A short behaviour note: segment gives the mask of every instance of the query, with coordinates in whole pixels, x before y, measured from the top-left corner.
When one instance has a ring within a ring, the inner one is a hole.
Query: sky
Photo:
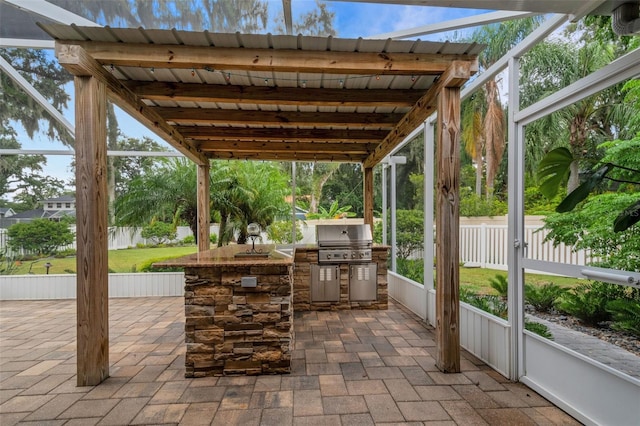
[[[338,37],[349,38],[368,37],[400,30],[408,29],[482,13],[487,11],[461,9],[363,3],[354,3],[334,1],[328,3],[329,9],[335,13],[334,26],[338,33]],[[171,147],[152,132],[117,108],[116,109],[120,129],[124,136],[138,138],[149,137],[173,151]],[[47,164],[45,168],[45,174],[61,179],[67,182],[72,178],[73,172],[70,166],[72,160],[71,156],[47,156]],[[23,149],[63,150],[67,148],[57,141],[52,141],[43,134],[36,134],[32,140],[16,125]],[[315,7],[315,0],[292,0],[292,12],[294,17]],[[69,108],[62,112],[69,122],[74,123],[73,92],[73,84],[71,83],[64,87],[72,97]],[[268,0],[270,17],[282,11],[282,0]],[[424,36],[422,40],[443,40],[455,37],[454,33]]]

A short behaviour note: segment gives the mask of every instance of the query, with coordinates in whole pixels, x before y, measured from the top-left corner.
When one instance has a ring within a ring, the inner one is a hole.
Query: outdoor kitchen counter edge
[[[234,257],[239,253],[246,253],[251,250],[251,244],[244,245],[230,245],[217,248],[204,252],[196,253],[178,258],[155,263],[152,265],[156,267],[200,267],[223,266],[241,266],[245,265],[266,266],[287,266],[293,264],[293,258],[285,253],[280,252],[275,249],[275,245],[260,245],[256,244],[255,249],[264,253],[269,253],[270,257]]]

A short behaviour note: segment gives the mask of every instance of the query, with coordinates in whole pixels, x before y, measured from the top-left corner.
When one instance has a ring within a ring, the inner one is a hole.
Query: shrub
[[[588,325],[596,326],[600,323],[611,319],[612,315],[606,308],[607,303],[613,300],[626,298],[624,287],[616,285],[598,282],[594,282],[590,284],[580,284],[571,291],[564,293],[559,301],[558,306],[560,310],[577,318],[582,322]]]
[[[479,295],[472,292],[471,290],[460,288],[460,300],[479,309],[501,318],[506,319],[508,315],[508,305],[501,297],[493,295]]]
[[[173,267],[159,268],[151,266],[155,263],[175,258],[175,256],[167,256],[163,257],[150,259],[140,264],[136,269],[140,272],[179,272],[183,271],[183,267]]]
[[[613,322],[611,327],[615,329],[629,332],[637,336],[640,336],[640,301],[629,299],[620,299],[618,300],[609,301],[606,305],[606,309],[612,316]]]
[[[422,249],[424,245],[424,225],[423,212],[419,210],[396,210],[396,217],[397,224],[396,235],[397,257],[407,259],[413,251]]]
[[[216,244],[217,242],[217,238],[218,238],[216,234],[215,233],[211,233],[209,239],[211,244]],[[195,243],[195,240],[194,241]]]
[[[272,241],[278,244],[291,244],[292,225],[290,221],[277,221],[274,222],[266,228],[267,237]],[[296,222],[296,241],[300,241],[303,239],[303,235],[302,231],[298,222]]]
[[[396,261],[397,269],[397,273],[403,276],[424,285],[424,262],[421,258],[416,260],[399,258]]]
[[[47,255],[54,254],[59,247],[73,243],[74,237],[67,224],[63,222],[57,222],[44,219],[36,219],[31,222],[14,224],[8,228],[9,246],[16,250],[24,250]]]
[[[526,320],[525,320],[524,324],[524,328],[527,330],[550,340],[554,340],[552,334],[547,326],[543,324]]]
[[[141,232],[141,236],[146,239],[150,239],[153,243],[157,245],[166,243],[176,238],[176,231],[173,225],[171,224],[158,221],[154,221],[149,225],[143,228]]]
[[[556,302],[567,290],[553,283],[548,283],[541,286],[538,286],[530,284],[525,284],[525,295],[524,295],[526,303],[530,304],[536,311],[543,312],[549,312],[555,306]]]
[[[195,238],[193,235],[189,235],[182,239],[182,244],[187,245],[194,245],[195,243]]]
[[[506,276],[501,274],[496,274],[494,278],[489,279],[490,286],[497,292],[499,296],[503,298],[507,298],[508,292],[508,281]]]

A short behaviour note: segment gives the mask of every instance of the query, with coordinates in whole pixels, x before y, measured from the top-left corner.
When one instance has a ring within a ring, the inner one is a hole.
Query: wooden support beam
[[[108,306],[108,282],[107,163],[106,118],[107,99],[105,84],[90,76],[80,76],[74,78],[75,90],[75,135],[76,181],[77,297],[77,386],[89,386],[98,385],[109,376],[109,329]]]
[[[150,81],[123,81],[124,85],[135,94],[141,98],[156,101],[220,102],[227,103],[244,103],[274,105],[316,106],[337,106],[402,107],[412,107],[426,91],[413,90],[363,89],[300,88],[293,87],[249,86],[170,82]]]
[[[176,128],[185,138],[196,141],[232,140],[237,141],[261,141],[284,142],[302,142],[325,143],[337,142],[366,143],[381,142],[389,132],[385,130],[362,130],[340,129],[307,129],[285,128],[250,128],[203,126],[180,126]]]
[[[325,153],[321,152],[315,153],[297,153],[293,151],[289,152],[244,152],[246,153],[231,151],[214,151],[207,153],[213,159],[227,159],[250,160],[279,161],[325,162],[334,162],[361,163],[367,155],[365,154],[358,155],[339,152],[333,153]]]
[[[364,223],[370,225],[372,234],[373,234],[374,230],[374,218],[373,214],[374,206],[374,201],[373,168],[369,167],[364,169],[363,177],[364,183],[363,199],[364,209]]]
[[[473,73],[477,72],[477,62],[471,61],[454,61],[449,67],[431,87],[427,92],[403,118],[399,122],[378,147],[364,162],[364,167],[372,167],[381,161],[411,132],[428,118],[435,110],[439,95],[442,89],[446,87],[457,88],[461,87],[470,77]]]
[[[249,152],[262,152],[285,153],[289,152],[313,154],[320,152],[324,154],[333,153],[339,153],[365,155],[372,151],[377,146],[375,143],[371,144],[325,143],[321,144],[309,142],[268,142],[209,141],[198,144],[199,149],[206,153],[218,151],[233,151],[239,154]]]
[[[198,242],[198,252],[204,252],[210,250],[210,164],[208,163],[204,165],[198,165],[197,176],[197,230],[198,234],[197,238]]]
[[[143,43],[137,44],[133,43],[65,41],[66,43],[84,45],[91,56],[104,65],[126,66],[148,68],[201,69],[226,71],[233,70],[314,73],[381,75],[438,75],[445,71],[451,61],[469,60],[476,57],[466,54],[410,53],[347,52],[320,50],[315,51],[291,49],[232,48],[208,46],[165,45]]]
[[[437,166],[436,235],[436,347],[437,352],[436,365],[442,372],[453,373],[460,372],[459,290],[459,212],[460,140],[460,89],[445,87],[440,92],[438,99],[438,115],[436,161]]]
[[[189,123],[206,124],[247,125],[279,125],[283,127],[310,126],[318,125],[343,127],[350,126],[366,126],[391,129],[404,115],[393,113],[348,113],[334,112],[330,113],[320,112],[257,111],[198,108],[166,107],[153,107],[152,110],[165,120],[181,124]]]
[[[80,46],[73,44],[63,44],[56,41],[56,56],[60,64],[71,73],[76,76],[92,76],[106,85],[110,99],[130,115],[173,146],[185,156],[198,164],[204,164],[208,162],[207,158],[195,149],[172,127],[168,125],[165,121],[128,89]]]

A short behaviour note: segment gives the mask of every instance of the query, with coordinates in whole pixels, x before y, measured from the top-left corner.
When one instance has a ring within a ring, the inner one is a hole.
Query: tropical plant
[[[46,219],[36,219],[32,221],[24,223],[16,223],[8,228],[7,235],[9,238],[8,245],[15,250],[23,250],[46,255],[54,254],[58,248],[73,243],[74,239],[74,235],[69,228],[68,223],[64,221],[57,222]]]
[[[554,307],[557,300],[568,290],[553,283],[547,283],[541,286],[525,283],[525,302],[532,306],[536,311],[543,312],[550,312]]]
[[[628,332],[640,337],[640,299],[620,299],[607,302],[606,309],[612,316],[613,322],[611,326],[612,328]]]
[[[491,287],[496,291],[501,298],[506,299],[508,294],[508,281],[506,276],[501,274],[496,274],[494,277],[489,279],[489,283]]]
[[[352,208],[352,206],[348,205],[340,207],[337,200],[333,202],[328,210],[321,206],[319,207],[319,211],[316,213],[311,213],[311,212],[306,215],[307,219],[337,219],[347,217],[354,217],[355,213],[350,211]]]
[[[468,114],[472,117],[467,119],[468,124],[474,126],[479,118],[473,116],[477,114],[484,114],[482,121],[482,137],[474,139],[476,144],[471,144],[469,139],[465,145],[473,145],[473,150],[467,151],[475,153],[474,157],[479,161],[483,143],[486,162],[486,198],[492,198],[494,190],[494,181],[499,169],[505,149],[505,114],[500,101],[499,86],[497,80],[493,78],[486,82],[483,89],[484,103],[482,107],[473,106]],[[503,56],[514,46],[540,24],[542,18],[525,18],[484,26],[474,32],[472,39],[476,42],[488,45],[479,56],[479,62],[482,69],[486,70]],[[475,129],[467,131],[473,135],[477,133]],[[481,168],[481,164],[476,165]]]
[[[576,250],[585,249],[590,250],[592,257],[599,260],[592,262],[595,266],[606,267],[629,271],[640,271],[640,227],[634,226],[622,232],[612,232],[612,224],[618,213],[637,200],[635,195],[629,194],[606,193],[590,197],[579,210],[563,213],[555,213],[544,218],[544,228],[550,230],[544,240],[553,242],[554,246],[562,243]]]
[[[524,328],[527,330],[543,337],[550,340],[554,340],[552,334],[547,326],[543,324],[525,319],[524,324]]]
[[[582,322],[588,325],[596,326],[605,321],[609,321],[612,317],[611,313],[607,310],[607,303],[613,300],[628,298],[623,287],[617,285],[597,282],[586,284],[580,284],[571,290],[562,295],[557,306],[560,310],[577,318]]]
[[[194,236],[197,236],[197,166],[185,158],[176,158],[168,160],[162,160],[159,165],[147,173],[134,179],[129,183],[127,191],[116,200],[114,206],[116,224],[120,226],[128,226],[139,227],[144,226],[154,220],[166,221],[176,224],[180,221],[184,221],[190,228]],[[228,183],[227,168],[224,163],[212,162],[210,172],[210,195],[212,204],[216,206],[228,205],[227,193],[218,191],[219,187],[225,187]]]
[[[227,223],[231,226],[239,244],[244,244],[247,240],[247,227],[249,223],[257,223],[265,230],[277,217],[289,212],[290,206],[284,199],[289,192],[288,176],[275,164],[267,162],[241,161],[230,164],[229,168],[230,178],[230,186],[226,187],[229,195],[223,198],[232,203],[234,209],[230,210]],[[222,235],[226,238],[223,243],[229,242],[229,230]],[[224,226],[221,221],[221,234]]]

